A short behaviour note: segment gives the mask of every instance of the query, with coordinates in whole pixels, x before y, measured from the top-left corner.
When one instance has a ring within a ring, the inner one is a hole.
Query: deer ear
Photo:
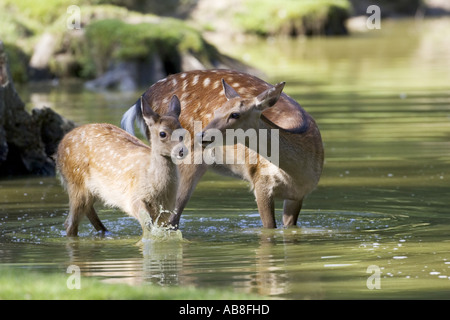
[[[231,100],[231,99],[240,97],[240,96],[231,86],[226,83],[224,79],[222,79],[222,83],[225,95],[227,99],[227,100]]]
[[[152,109],[148,103],[144,98],[142,95],[140,99],[141,101],[141,108],[142,114],[147,125],[152,125],[156,123],[160,116],[154,111]]]
[[[181,111],[181,105],[179,99],[176,95],[173,95],[169,104],[169,108],[166,114],[169,115],[169,114],[175,116],[177,119],[180,115]]]
[[[256,107],[261,110],[271,107],[277,102],[280,97],[281,94],[285,84],[285,82],[281,82],[259,94],[255,99],[256,101]]]

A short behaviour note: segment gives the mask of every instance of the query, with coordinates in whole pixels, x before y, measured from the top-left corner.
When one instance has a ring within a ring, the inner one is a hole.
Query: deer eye
[[[167,137],[167,133],[163,131],[162,130],[159,134],[160,137],[162,138],[166,138]]]
[[[234,119],[239,119],[240,117],[240,113],[231,113],[229,117],[229,118]]]

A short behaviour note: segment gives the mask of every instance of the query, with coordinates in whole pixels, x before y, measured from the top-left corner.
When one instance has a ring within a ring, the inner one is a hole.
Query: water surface
[[[68,212],[67,196],[56,178],[29,177],[0,180],[0,265],[63,274],[71,263],[80,266],[83,276],[94,276],[106,281],[150,286],[186,286],[225,288],[277,298],[301,299],[422,298],[450,298],[450,213],[449,205],[450,183],[450,44],[444,35],[450,31],[450,19],[428,21],[383,21],[382,29],[351,37],[258,41],[228,47],[231,53],[261,68],[270,82],[287,81],[285,91],[299,102],[316,120],[321,130],[326,154],[324,172],[317,190],[306,199],[297,228],[269,230],[262,229],[255,202],[246,182],[207,173],[197,188],[182,217],[181,226],[184,241],[140,243],[141,230],[138,222],[115,209],[98,207],[100,217],[111,233],[108,237],[99,237],[85,219],[80,229],[80,239],[67,239],[62,225]],[[89,93],[76,83],[66,83],[56,87],[20,87],[22,96],[30,105],[45,104],[78,123],[107,122],[118,124],[123,113],[141,93]],[[281,226],[281,203],[277,203],[277,223]]]

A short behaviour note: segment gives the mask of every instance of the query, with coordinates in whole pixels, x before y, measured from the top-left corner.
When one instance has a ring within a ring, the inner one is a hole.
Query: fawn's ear
[[[166,111],[166,115],[171,115],[176,117],[177,119],[180,115],[181,111],[181,105],[178,97],[176,96],[178,95],[173,95],[169,104],[169,108],[167,112]]]
[[[231,86],[226,83],[224,79],[222,79],[222,83],[225,95],[228,101],[234,98],[240,97],[240,96]]]
[[[158,120],[160,116],[154,111],[152,109],[148,103],[144,98],[142,95],[140,99],[141,101],[141,108],[142,114],[147,125],[150,126],[156,123]]]
[[[267,108],[272,107],[278,100],[279,99],[285,84],[285,82],[281,82],[259,94],[255,99],[255,107],[262,111],[263,110]]]

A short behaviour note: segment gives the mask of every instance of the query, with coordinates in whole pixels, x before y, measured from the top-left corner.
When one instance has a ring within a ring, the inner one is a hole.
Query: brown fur
[[[237,105],[242,104],[250,108],[244,121],[236,122],[233,128],[274,129],[279,129],[280,135],[279,147],[280,153],[280,161],[279,168],[274,168],[263,158],[259,156],[258,164],[213,165],[212,168],[220,172],[240,177],[251,182],[264,226],[271,228],[276,226],[274,215],[274,197],[285,199],[283,223],[288,226],[296,224],[304,197],[316,187],[322,171],[324,155],[322,142],[319,130],[313,118],[294,100],[283,93],[275,99],[276,103],[271,107],[267,107],[261,112],[251,112],[251,106],[256,97],[273,86],[252,75],[229,70],[206,70],[185,72],[169,76],[150,87],[143,95],[155,111],[164,112],[168,97],[176,93],[184,107],[180,120],[183,126],[194,136],[194,121],[201,121],[203,127],[225,129],[230,128],[222,117],[228,117],[231,109]],[[181,164],[179,167],[181,180],[176,207],[177,214],[172,216],[170,221],[173,225],[177,225],[182,212],[198,182],[207,169],[206,164]],[[241,97],[230,102],[225,95],[222,79]],[[271,175],[261,175],[262,168],[268,168],[273,171]],[[193,138],[191,148],[195,143]]]
[[[178,186],[178,172],[177,167],[171,158],[173,152],[187,151],[185,146],[178,141],[171,141],[171,135],[174,130],[182,128],[177,116],[167,115],[161,117],[153,113],[150,118],[145,118],[149,125],[152,147],[147,146],[138,139],[119,128],[109,124],[88,124],[77,128],[68,133],[59,144],[56,159],[58,169],[69,196],[70,211],[65,224],[68,236],[77,236],[80,220],[86,215],[98,231],[107,231],[97,215],[93,206],[96,199],[102,200],[106,205],[117,207],[139,220],[144,230],[148,220],[161,225],[167,222],[169,215],[160,215],[160,210],[173,210]],[[168,136],[164,139],[159,137],[160,131],[165,131]]]

